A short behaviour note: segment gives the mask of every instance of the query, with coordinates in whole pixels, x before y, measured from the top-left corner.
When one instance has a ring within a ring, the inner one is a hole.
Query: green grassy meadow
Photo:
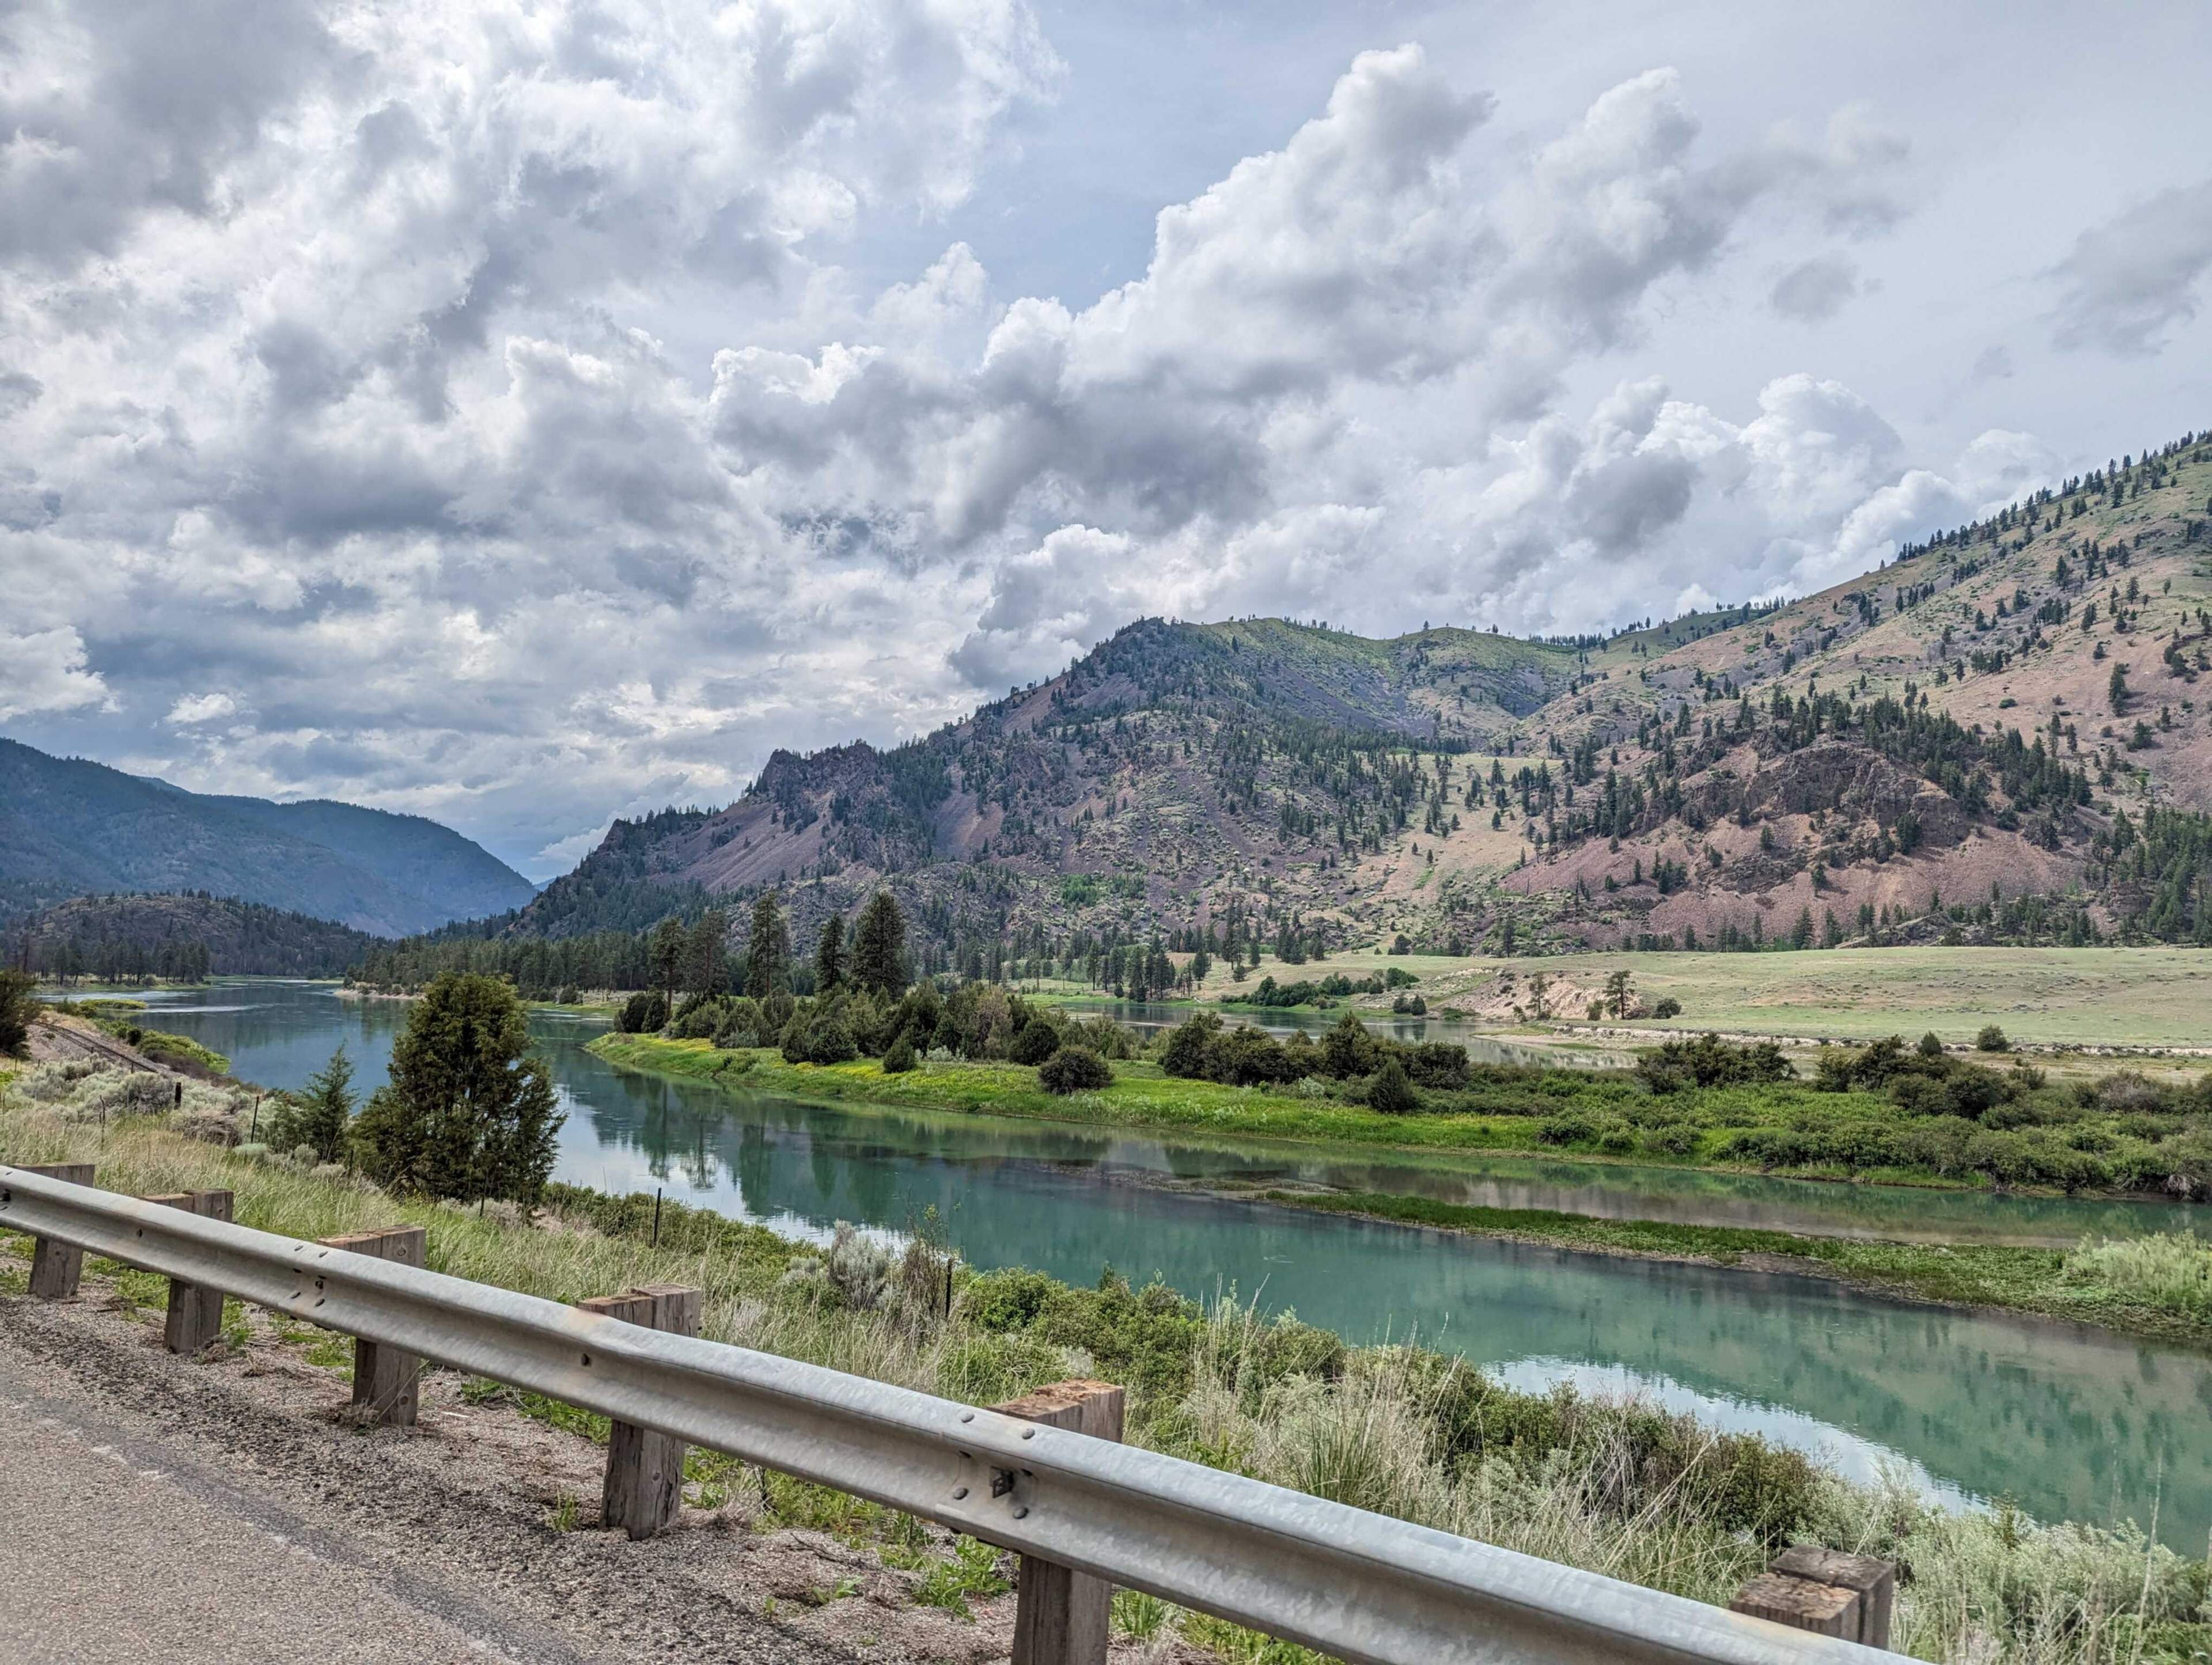
[[[1509,972],[1522,983],[1536,973],[1595,990],[1613,970],[1626,968],[1646,1005],[1671,995],[1683,1005],[1677,1018],[1636,1020],[1635,1026],[1695,1033],[1711,1029],[1814,1040],[1865,1041],[1899,1032],[1911,1039],[1931,1030],[1950,1044],[1967,1044],[1986,1024],[1997,1023],[2016,1043],[2041,1048],[2212,1048],[2212,949],[2151,946],[2066,948],[1902,947],[1729,953],[1595,952],[1565,957],[1506,959],[1347,952],[1291,968],[1267,958],[1239,985],[1216,969],[1200,992],[1208,1001],[1233,997],[1270,974],[1281,982],[1340,973],[1357,980],[1395,965],[1415,975],[1431,1015],[1448,1015],[1455,999],[1478,1006]]]

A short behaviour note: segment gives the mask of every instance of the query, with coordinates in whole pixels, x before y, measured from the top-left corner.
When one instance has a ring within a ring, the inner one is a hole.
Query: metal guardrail
[[[1380,1665],[1433,1665],[1437,1662],[1779,1665],[1871,1665],[1891,1656],[1178,1460],[744,1348],[646,1328],[523,1293],[255,1230],[0,1164],[0,1227],[63,1243],[760,1464],[932,1520],[967,1534],[1352,1661]]]

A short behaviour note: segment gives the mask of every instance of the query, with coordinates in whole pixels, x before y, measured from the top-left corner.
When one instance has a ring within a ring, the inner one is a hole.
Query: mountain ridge
[[[2212,441],[2196,434],[2037,493],[1813,595],[1707,611],[1602,635],[1535,641],[1449,626],[1377,641],[1281,619],[1133,623],[1063,671],[906,745],[775,753],[735,804],[616,823],[599,848],[503,929],[559,935],[562,918],[679,911],[779,889],[801,931],[887,884],[945,951],[1087,933],[1127,941],[1256,921],[1337,941],[1410,939],[1441,951],[1507,939],[1553,947],[1765,944],[1783,937],[1897,941],[1927,930],[2083,939],[2137,931],[2212,939],[2212,857],[2201,822],[2212,805],[2212,719],[2195,694],[2212,660]]]
[[[88,760],[58,758],[15,741],[0,738],[0,919],[32,913],[79,896],[204,890],[391,937],[429,930],[454,920],[497,915],[528,902],[536,887],[459,833],[423,817],[320,799],[284,804],[245,797],[205,795]]]

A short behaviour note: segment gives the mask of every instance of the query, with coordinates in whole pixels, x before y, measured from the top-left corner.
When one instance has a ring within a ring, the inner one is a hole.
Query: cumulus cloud
[[[250,26],[233,0],[108,29],[58,0],[29,0],[0,22],[0,312],[9,355],[0,378],[0,716],[100,716],[118,762],[226,790],[339,794],[455,819],[544,874],[573,860],[612,814],[732,796],[770,749],[926,731],[988,692],[1052,672],[1133,616],[1285,612],[1389,631],[1425,617],[1531,629],[1594,628],[1671,595],[1727,597],[1819,582],[2045,465],[2032,441],[2000,436],[1933,471],[1868,404],[1832,380],[1778,374],[1747,410],[1710,410],[1618,363],[1679,295],[1737,259],[1786,315],[1825,317],[1863,285],[1849,255],[1908,210],[1904,142],[1861,110],[1723,144],[1707,136],[1680,76],[1663,67],[1601,88],[1573,118],[1537,132],[1412,44],[1358,54],[1310,118],[1158,216],[1142,272],[1091,299],[1005,294],[966,241],[885,286],[842,264],[860,229],[945,216],[1010,143],[1009,117],[1051,98],[1063,71],[1023,0],[778,0],[712,13],[624,0],[562,0],[521,13],[419,0],[368,9],[313,3]]]
[[[2063,348],[2093,347],[2118,355],[2142,355],[2155,351],[2170,329],[2197,316],[2206,273],[2212,269],[2212,179],[2190,187],[2168,189],[2083,231],[2053,275],[2061,286],[2054,339]]]
[[[0,634],[0,720],[44,713],[69,711],[106,702],[110,693],[101,676],[87,669],[86,647],[76,629],[64,627],[21,635]]]
[[[210,692],[181,697],[173,705],[165,720],[169,725],[181,726],[195,726],[230,717],[237,714],[237,702],[227,693]]]

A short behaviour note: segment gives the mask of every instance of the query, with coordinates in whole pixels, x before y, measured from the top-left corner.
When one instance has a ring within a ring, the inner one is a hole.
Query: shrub
[[[1453,1043],[1426,1041],[1412,1047],[1394,1049],[1394,1055],[1417,1086],[1440,1091],[1455,1091],[1467,1085],[1470,1078],[1470,1068],[1465,1047]]]
[[[1376,1074],[1368,1089],[1367,1102],[1370,1108],[1382,1113],[1396,1115],[1411,1113],[1419,1108],[1420,1100],[1398,1060],[1394,1057],[1388,1060]]]
[[[1080,1091],[1103,1090],[1113,1081],[1111,1068],[1105,1060],[1086,1047],[1075,1045],[1061,1047],[1038,1068],[1038,1080],[1044,1090],[1063,1097]]]
[[[820,1066],[849,1061],[858,1056],[858,1046],[850,1031],[838,1018],[833,1016],[816,1022],[809,1030],[808,1060]]]
[[[888,1075],[911,1072],[916,1066],[917,1060],[914,1046],[905,1032],[902,1030],[894,1039],[882,1059],[882,1071]]]
[[[27,973],[0,969],[0,1057],[20,1054],[27,1042],[29,1026],[37,1007],[33,994],[36,981]]]
[[[1209,1048],[1222,1030],[1222,1019],[1212,1013],[1193,1014],[1169,1033],[1161,1054],[1162,1068],[1167,1075],[1186,1079],[1203,1078],[1207,1073]]]
[[[1995,1023],[1984,1027],[1978,1034],[1975,1043],[1976,1050],[1985,1053],[2002,1054],[2010,1050],[2010,1044],[2002,1029]]]
[[[1681,1002],[1674,997],[1667,996],[1660,999],[1654,1006],[1652,1014],[1655,1018],[1664,1019],[1679,1016],[1682,1011]]]
[[[665,995],[659,991],[646,991],[631,995],[617,1018],[617,1029],[621,1033],[641,1034],[657,1033],[666,1025],[670,1015]]]
[[[1285,1082],[1296,1079],[1298,1072],[1282,1045],[1257,1028],[1241,1024],[1219,1034],[1208,1047],[1206,1073],[1214,1080],[1234,1085],[1249,1085]]]
[[[1042,1064],[1060,1048],[1060,1036],[1051,1024],[1041,1017],[1035,1017],[1017,1033],[1007,1054],[1014,1063],[1033,1066]]]
[[[1794,1070],[1777,1043],[1768,1042],[1739,1044],[1723,1041],[1717,1034],[1710,1032],[1692,1041],[1669,1041],[1640,1054],[1635,1069],[1653,1093],[1670,1093],[1692,1086],[1705,1088],[1729,1085],[1782,1081],[1794,1079]]]

